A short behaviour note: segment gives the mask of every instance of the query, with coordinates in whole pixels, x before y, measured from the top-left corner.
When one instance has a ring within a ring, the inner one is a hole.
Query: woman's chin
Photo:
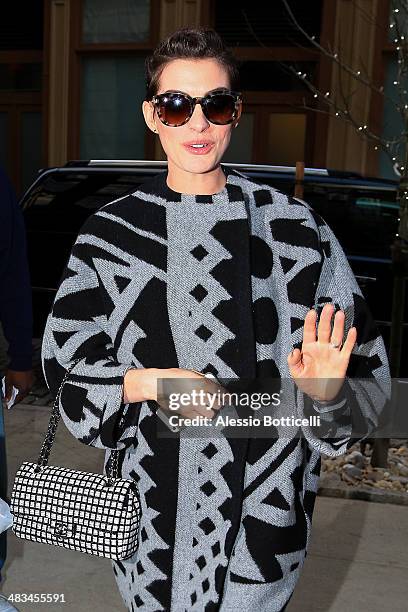
[[[218,166],[221,160],[217,156],[213,155],[203,156],[195,156],[187,154],[177,161],[177,163],[173,162],[179,168],[186,172],[197,173],[205,173],[212,170]],[[170,159],[169,161],[169,165],[172,165]]]

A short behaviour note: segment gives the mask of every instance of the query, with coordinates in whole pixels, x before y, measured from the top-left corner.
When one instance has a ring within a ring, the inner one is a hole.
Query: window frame
[[[312,93],[307,91],[253,91],[243,90],[244,103],[250,106],[259,104],[262,99],[261,116],[258,120],[255,115],[255,124],[262,123],[262,116],[268,112],[267,107],[270,106],[269,112],[289,112],[306,114],[306,138],[304,156],[304,161],[307,166],[326,167],[327,137],[329,116],[323,112],[319,112],[319,104],[314,98]],[[332,72],[332,63],[315,48],[285,47],[229,47],[238,60],[243,61],[253,60],[260,61],[316,62],[316,85],[321,90],[326,90],[330,87]],[[321,44],[333,43],[335,30],[336,8],[336,3],[331,0],[323,0],[320,36]],[[254,141],[253,160],[254,164],[262,162],[264,148],[261,143],[262,139],[255,134]],[[209,23],[215,25],[216,0],[210,0],[207,18]],[[308,110],[304,108],[305,104],[317,110]]]
[[[70,58],[69,79],[70,83],[69,94],[69,105],[72,110],[70,114],[68,125],[68,158],[73,159],[79,159],[80,153],[81,119],[80,115],[81,93],[81,77],[82,59],[86,57],[100,57],[104,55],[117,56],[140,56],[153,51],[157,44],[160,20],[160,0],[150,0],[150,28],[148,41],[141,43],[91,43],[83,44],[82,39],[82,28],[83,0],[79,0],[71,4],[70,23]],[[154,139],[149,130],[145,130],[144,146],[146,159],[152,159],[154,155]]]

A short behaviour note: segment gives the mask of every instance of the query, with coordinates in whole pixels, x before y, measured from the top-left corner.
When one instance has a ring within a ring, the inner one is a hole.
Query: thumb
[[[293,367],[296,371],[301,365],[301,351],[297,348],[295,348],[289,354],[287,359],[289,367],[292,369]]]

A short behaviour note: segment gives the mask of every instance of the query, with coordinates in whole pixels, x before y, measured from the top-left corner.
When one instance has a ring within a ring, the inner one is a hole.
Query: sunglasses
[[[221,91],[213,91],[202,97],[192,97],[185,93],[178,91],[168,91],[164,93],[156,95],[151,99],[157,111],[158,117],[164,125],[172,127],[178,127],[187,123],[193,114],[196,104],[200,103],[204,116],[212,123],[218,125],[226,125],[233,122],[238,114],[239,106],[242,100],[242,96],[240,92],[228,91],[223,90]]]

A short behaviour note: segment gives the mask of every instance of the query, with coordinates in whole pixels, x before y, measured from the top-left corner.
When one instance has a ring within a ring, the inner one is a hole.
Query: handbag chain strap
[[[58,424],[61,417],[59,406],[59,401],[63,386],[72,370],[81,359],[77,359],[68,369],[65,374],[56,395],[51,414],[46,435],[41,449],[37,463],[41,467],[45,467],[48,463],[51,450],[55,437]],[[108,484],[110,487],[118,476],[118,459],[119,451],[115,449],[111,450],[110,461],[106,464],[106,469],[108,480]]]

